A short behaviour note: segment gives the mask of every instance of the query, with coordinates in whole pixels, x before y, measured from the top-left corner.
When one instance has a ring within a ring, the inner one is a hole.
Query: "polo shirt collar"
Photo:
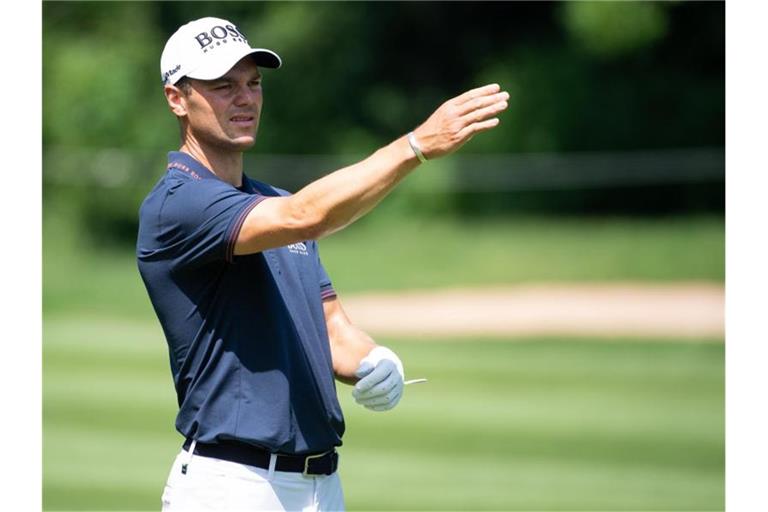
[[[168,168],[175,168],[187,173],[196,179],[221,179],[209,169],[190,155],[184,152],[176,151],[172,151],[168,153]],[[258,192],[253,186],[247,176],[243,173],[242,186],[237,189],[245,192],[252,193]]]

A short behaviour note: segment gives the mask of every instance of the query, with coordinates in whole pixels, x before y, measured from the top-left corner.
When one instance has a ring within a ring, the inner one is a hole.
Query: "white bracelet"
[[[410,131],[407,136],[409,144],[421,163],[427,162],[427,158],[424,155],[419,146],[414,133]]]

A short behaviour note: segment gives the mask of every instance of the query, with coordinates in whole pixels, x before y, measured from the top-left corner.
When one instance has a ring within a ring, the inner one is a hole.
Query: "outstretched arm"
[[[406,136],[402,136],[364,160],[318,179],[291,196],[270,198],[262,201],[250,211],[239,232],[234,251],[236,255],[249,254],[305,240],[318,239],[345,227],[372,209],[404,178],[419,165],[419,161],[411,147]],[[444,103],[421,125],[413,131],[426,159],[433,159],[456,151],[476,134],[493,128],[499,121],[495,116],[507,108],[508,95],[495,83],[466,92]]]

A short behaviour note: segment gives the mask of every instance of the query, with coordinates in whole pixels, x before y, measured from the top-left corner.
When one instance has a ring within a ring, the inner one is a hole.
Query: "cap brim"
[[[254,58],[255,62],[260,66],[275,69],[280,68],[282,64],[280,57],[274,52],[269,49],[255,49],[250,53]]]
[[[274,52],[270,50],[261,48],[247,48],[236,51],[230,51],[222,55],[216,59],[211,59],[207,64],[189,72],[185,75],[191,78],[203,80],[212,80],[221,77],[231,69],[243,58],[251,55],[258,66],[276,69],[280,67],[282,63],[280,57]]]

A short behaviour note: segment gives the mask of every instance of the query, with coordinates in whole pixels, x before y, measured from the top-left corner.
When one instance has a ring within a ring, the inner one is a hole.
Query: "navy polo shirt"
[[[183,435],[207,443],[231,439],[253,444],[274,452],[293,453],[321,452],[341,444],[344,422],[336,391],[322,300],[336,295],[319,258],[316,241],[307,241],[244,256],[234,256],[235,241],[249,211],[268,196],[289,195],[284,191],[245,177],[239,189],[222,180],[188,154],[171,151],[167,171],[140,206],[137,254],[139,270],[168,343],[170,362],[179,404],[176,428]]]

